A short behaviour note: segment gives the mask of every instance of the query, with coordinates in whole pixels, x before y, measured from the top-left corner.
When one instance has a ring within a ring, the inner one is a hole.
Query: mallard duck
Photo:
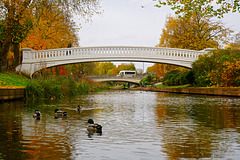
[[[36,117],[40,118],[41,114],[40,111],[36,110],[35,111],[34,115],[33,113],[33,118],[37,118]]]
[[[55,117],[66,117],[67,116],[67,112],[57,109],[55,109]]]
[[[78,105],[77,107],[77,111],[80,112],[82,111],[82,106]]]
[[[87,130],[90,132],[93,132],[102,133],[102,126],[96,123],[94,123],[93,119],[89,119],[88,122],[89,126],[88,124]]]

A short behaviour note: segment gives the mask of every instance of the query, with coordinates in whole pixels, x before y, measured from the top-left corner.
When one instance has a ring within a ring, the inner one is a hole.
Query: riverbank
[[[0,100],[2,101],[9,100],[18,99],[25,98],[25,88],[0,88]]]
[[[147,88],[143,88],[137,87],[139,88],[130,88],[130,90],[141,90],[146,91],[161,92],[176,93],[187,94],[191,94],[208,95],[225,96],[227,96],[240,97],[240,87],[231,87],[233,88],[228,87],[210,88],[201,87],[197,87],[179,88],[154,88],[149,87]]]
[[[129,90],[140,90],[144,91],[161,92],[173,93],[188,94],[210,95],[223,96],[229,96],[236,97],[240,97],[240,87],[232,88],[190,88],[153,88],[149,87],[147,88],[143,88],[137,87],[139,88],[129,88]],[[5,100],[11,100],[16,99],[25,98],[25,88],[0,88],[0,100],[4,101]],[[116,90],[118,88],[113,88],[113,90]]]

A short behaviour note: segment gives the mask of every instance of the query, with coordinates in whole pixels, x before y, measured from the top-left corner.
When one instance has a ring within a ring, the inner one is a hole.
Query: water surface
[[[175,94],[154,92],[126,91],[110,91],[102,92],[71,98],[67,98],[60,101],[50,101],[30,103],[23,101],[17,101],[0,103],[0,159],[58,159],[111,160],[134,159],[138,160],[181,159],[240,159],[240,98]],[[87,126],[86,121],[90,118],[103,126],[103,134],[89,134],[86,129]],[[55,119],[54,114],[55,107],[61,109],[68,113],[68,117]],[[35,109],[41,110],[42,116],[39,121],[32,117]],[[81,105],[83,109],[81,113],[76,111],[77,105]]]

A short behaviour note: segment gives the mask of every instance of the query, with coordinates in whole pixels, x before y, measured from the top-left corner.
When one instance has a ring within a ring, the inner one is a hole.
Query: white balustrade
[[[199,55],[205,54],[205,52],[203,51],[197,51],[178,49],[167,48],[145,47],[91,47],[87,48],[83,47],[85,48],[67,48],[54,50],[36,51],[32,51],[33,57],[33,59],[38,59],[39,61],[43,59],[46,60],[52,59],[53,60],[69,58],[69,59],[74,57],[75,58],[88,57],[103,56],[125,56],[143,56],[147,58],[156,58],[159,56],[166,56],[170,58],[174,57],[175,59],[182,58],[188,58],[197,59]]]
[[[35,51],[29,48],[22,48],[23,54],[23,59],[22,63],[21,72],[31,75],[38,70],[43,69],[40,67],[52,67],[50,66],[72,63],[86,62],[102,60],[118,60],[122,61],[124,60],[139,61],[143,61],[161,63],[166,63],[185,66],[186,67],[191,67],[191,65],[199,56],[207,53],[213,49],[207,49],[200,51],[181,49],[172,48],[156,47],[135,47],[113,46],[111,47],[88,47],[70,48],[54,49],[38,51]],[[43,66],[37,66],[37,65],[45,63]],[[34,67],[28,66],[33,65]]]

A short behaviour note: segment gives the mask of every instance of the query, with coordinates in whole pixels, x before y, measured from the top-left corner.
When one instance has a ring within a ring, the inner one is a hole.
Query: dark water
[[[23,101],[19,101],[0,103],[0,159],[70,159],[93,160],[148,160],[173,159],[240,159],[240,98],[205,96],[173,94],[166,93],[131,91],[109,91],[58,101],[50,101],[34,103],[27,103]],[[103,131],[102,136],[96,133],[92,135],[88,134],[86,129],[87,125],[86,122],[90,117],[103,126]],[[54,119],[54,111],[56,107],[68,112],[68,118]],[[32,117],[35,109],[41,110],[42,115],[41,119],[37,120]],[[83,111],[79,114],[76,110],[77,105],[83,106]]]

